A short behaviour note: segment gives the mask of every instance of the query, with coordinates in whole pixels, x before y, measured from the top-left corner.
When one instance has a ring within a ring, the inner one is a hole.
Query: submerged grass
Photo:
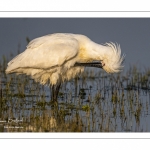
[[[43,86],[28,77],[24,75],[17,76],[13,74],[7,76],[5,72],[7,61],[4,56],[0,63],[0,132],[143,132],[150,131],[149,125],[150,123],[149,109],[150,103],[150,70],[141,71],[134,66],[129,69],[128,71],[116,74],[108,74],[100,70],[91,70],[87,67],[85,72],[80,76],[62,85],[58,97],[58,103],[53,103],[50,98],[51,96],[50,88],[46,86]]]

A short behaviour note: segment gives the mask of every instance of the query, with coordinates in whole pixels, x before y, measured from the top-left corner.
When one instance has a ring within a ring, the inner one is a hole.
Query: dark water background
[[[0,122],[1,132],[150,132],[150,113],[149,109],[150,105],[150,71],[141,72],[134,67],[125,73],[110,75],[107,74],[103,71],[86,69],[85,73],[83,75],[68,82],[63,83],[60,90],[58,98],[58,103],[51,101],[51,89],[47,86],[42,86],[26,76],[5,75],[3,67],[1,67],[1,93]]]

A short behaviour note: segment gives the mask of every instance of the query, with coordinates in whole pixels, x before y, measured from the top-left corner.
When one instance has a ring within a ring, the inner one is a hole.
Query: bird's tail
[[[6,74],[15,73],[18,68],[19,68],[20,62],[22,58],[22,53],[18,55],[11,60],[7,65],[7,69],[5,71]]]

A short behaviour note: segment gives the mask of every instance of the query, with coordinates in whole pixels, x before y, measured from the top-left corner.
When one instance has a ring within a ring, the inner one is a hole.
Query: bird
[[[54,33],[50,34],[36,38],[29,42],[27,46],[25,51],[19,54],[8,63],[6,70],[6,74],[16,73],[17,74],[25,74],[29,76],[37,82],[43,85],[47,84],[52,87],[52,99],[57,100],[59,89],[62,83],[76,77],[84,72],[85,67],[93,67],[100,68],[109,73],[115,73],[120,72],[123,68],[123,62],[126,55],[121,55],[121,50],[120,45],[116,43],[110,42],[103,44],[99,44],[93,41],[86,36],[81,34],[65,33]]]

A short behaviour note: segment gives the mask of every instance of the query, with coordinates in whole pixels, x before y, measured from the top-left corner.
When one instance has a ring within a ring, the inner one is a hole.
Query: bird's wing
[[[8,63],[8,67],[6,71],[8,73],[18,68],[29,68],[46,69],[50,68],[54,66],[59,66],[63,64],[65,62],[69,60],[77,55],[79,50],[79,44],[77,40],[74,37],[63,34],[55,36],[49,35],[45,36],[35,39],[29,43],[26,50],[22,53],[17,56],[11,61]]]

